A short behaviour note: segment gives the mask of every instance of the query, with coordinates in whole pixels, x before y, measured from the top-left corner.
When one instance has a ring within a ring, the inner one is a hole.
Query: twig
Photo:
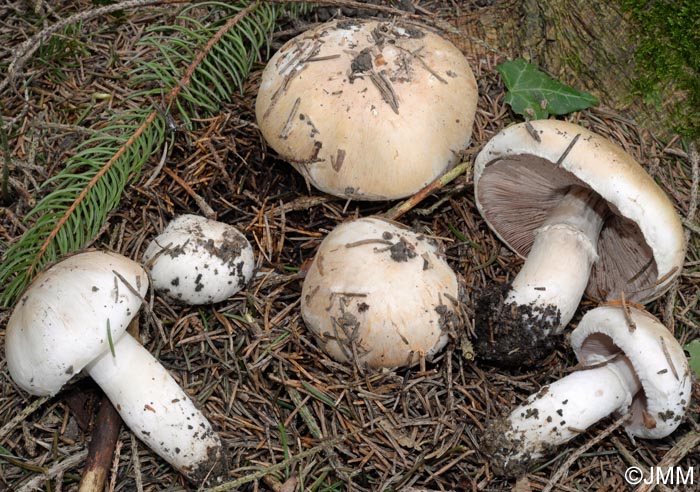
[[[471,171],[472,164],[469,162],[463,162],[441,176],[426,186],[418,192],[406,200],[393,207],[384,214],[385,219],[395,220],[409,211],[416,206],[429,195],[439,190],[461,175]]]
[[[139,453],[138,440],[132,432],[131,434],[130,440],[131,444],[131,449],[132,463],[134,472],[136,487],[137,492],[144,492],[143,483]]]
[[[101,399],[100,407],[94,426],[92,439],[88,448],[88,454],[85,464],[85,468],[79,486],[79,492],[103,492],[105,481],[112,462],[112,458],[119,434],[121,423],[121,418],[107,396],[103,395]]]
[[[217,215],[215,211],[209,206],[203,198],[199,195],[181,178],[174,172],[167,168],[163,168],[164,172],[180,185],[186,193],[192,197],[206,218],[213,220],[215,220]]]
[[[550,478],[547,484],[541,492],[551,492],[555,486],[559,485],[562,477],[566,474],[571,466],[575,462],[590,448],[603,440],[629,419],[630,414],[626,413],[601,432],[595,437],[574,451]]]
[[[77,466],[83,462],[88,454],[88,450],[83,450],[75,454],[66,458],[50,467],[46,473],[36,476],[20,488],[15,491],[17,492],[32,492],[41,488],[41,484],[72,468]]]
[[[14,428],[26,419],[30,415],[33,413],[46,402],[51,398],[46,396],[35,400],[16,415],[0,429],[0,441],[3,441],[7,435],[14,430]]]
[[[32,56],[36,51],[40,47],[55,33],[70,25],[96,18],[103,17],[107,14],[123,10],[151,5],[181,3],[189,3],[189,0],[128,0],[123,2],[114,4],[107,5],[86,11],[83,11],[61,20],[37,33],[28,39],[14,50],[15,53],[8,67],[6,77],[0,83],[0,93],[11,83],[14,83],[14,79],[20,74],[25,64]]]

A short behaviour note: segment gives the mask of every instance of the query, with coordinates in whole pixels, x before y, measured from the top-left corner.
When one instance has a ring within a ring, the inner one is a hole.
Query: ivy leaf
[[[518,59],[500,64],[497,68],[508,90],[505,100],[517,114],[524,116],[527,120],[534,119],[546,119],[550,114],[561,115],[587,108],[598,103],[598,99],[591,94],[569,87],[550,77],[536,66],[519,57]]]
[[[700,339],[697,339],[683,346],[683,349],[689,353],[689,361],[691,370],[695,373],[696,377],[700,378]]]

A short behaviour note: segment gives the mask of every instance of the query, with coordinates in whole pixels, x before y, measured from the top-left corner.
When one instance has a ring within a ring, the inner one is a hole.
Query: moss
[[[621,0],[622,7],[639,27],[635,35],[635,43],[638,47],[635,56],[639,70],[639,76],[634,82],[635,93],[643,97],[646,102],[657,107],[666,105],[666,109],[672,116],[674,130],[684,136],[696,139],[700,137],[700,59],[700,10],[696,0]]]

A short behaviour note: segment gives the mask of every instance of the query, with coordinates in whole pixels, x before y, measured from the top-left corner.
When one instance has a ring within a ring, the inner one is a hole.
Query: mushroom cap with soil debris
[[[5,347],[8,370],[12,378],[21,388],[34,395],[54,395],[76,374],[84,369],[102,389],[132,432],[155,452],[196,485],[221,483],[225,475],[226,464],[221,440],[208,421],[169,373],[147,350],[126,331],[131,320],[136,317],[148,288],[148,276],[139,264],[119,254],[101,251],[89,251],[65,258],[37,276],[25,292],[13,312],[7,325]]]
[[[501,240],[526,261],[510,285],[484,294],[488,308],[479,310],[476,317],[476,352],[485,358],[513,365],[533,362],[547,353],[551,335],[560,333],[572,318],[584,293],[597,300],[625,299],[639,303],[649,302],[664,293],[679,274],[685,257],[685,243],[681,221],[670,199],[638,163],[619,146],[579,125],[555,120],[539,120],[509,126],[491,139],[480,152],[475,161],[475,195],[478,208],[488,225]]]
[[[171,299],[193,305],[199,305],[220,302],[232,296],[246,285],[251,279],[254,268],[254,256],[251,244],[234,226],[195,215],[187,214],[173,219],[166,227],[148,246],[143,257],[143,262],[150,265],[152,281],[156,290]]]
[[[359,219],[339,225],[323,240],[304,281],[302,292],[301,312],[306,325],[316,336],[327,352],[338,361],[355,361],[363,368],[365,364],[373,368],[408,366],[417,363],[424,357],[429,360],[447,344],[450,331],[459,324],[458,278],[440,255],[438,245],[434,240],[386,220],[372,217]]]
[[[361,200],[386,200],[409,196],[456,164],[470,142],[478,92],[475,78],[465,57],[454,45],[427,29],[399,20],[385,21],[352,19],[334,21],[320,25],[287,42],[271,59],[264,70],[256,102],[256,118],[265,140],[284,159],[291,163],[314,187],[336,196]]]
[[[668,436],[679,426],[690,404],[692,379],[688,361],[681,346],[670,331],[649,313],[632,307],[605,305],[587,312],[571,335],[572,346],[581,367],[563,378],[542,388],[504,418],[490,423],[484,439],[485,448],[492,458],[491,464],[497,473],[512,476],[524,475],[533,462],[550,453],[558,446],[572,439],[600,420],[612,414],[630,415],[624,426],[630,436],[651,439],[658,439]]]

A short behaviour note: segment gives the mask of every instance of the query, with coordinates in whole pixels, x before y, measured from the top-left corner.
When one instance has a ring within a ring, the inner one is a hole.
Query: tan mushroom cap
[[[438,245],[428,237],[413,232],[395,223],[378,218],[364,218],[338,225],[323,241],[305,278],[302,291],[301,313],[307,326],[317,337],[329,355],[342,362],[355,359],[362,365],[367,364],[373,368],[415,365],[423,355],[428,360],[444,347],[448,339],[448,330],[457,323],[458,284],[456,275],[439,255]]]
[[[689,364],[681,346],[671,333],[654,317],[647,312],[631,308],[628,316],[634,325],[632,328],[622,308],[613,306],[602,306],[587,312],[571,335],[571,343],[578,360],[586,366],[595,365],[610,359],[620,352],[630,361],[641,384],[642,391],[634,396],[631,406],[631,418],[625,425],[627,432],[637,437],[655,439],[666,437],[678,427],[690,403],[691,395],[691,380]]]
[[[592,298],[606,300],[619,298],[623,290],[627,299],[646,303],[663,294],[680,272],[685,255],[685,244],[681,222],[669,198],[631,155],[612,142],[578,125],[555,120],[539,120],[510,126],[491,139],[477,156],[475,163],[475,191],[477,206],[491,229],[512,249],[522,257],[526,257],[533,243],[535,231],[543,224],[548,212],[573,185],[592,189],[607,201],[609,212],[598,240],[598,261],[593,265],[586,293]]]
[[[450,42],[427,30],[399,20],[385,21],[352,19],[325,23],[289,41],[272,57],[263,73],[256,104],[256,117],[265,141],[290,163],[316,188],[336,196],[366,200],[394,199],[411,195],[457,163],[460,154],[470,142],[478,92],[475,78],[464,55]]]

